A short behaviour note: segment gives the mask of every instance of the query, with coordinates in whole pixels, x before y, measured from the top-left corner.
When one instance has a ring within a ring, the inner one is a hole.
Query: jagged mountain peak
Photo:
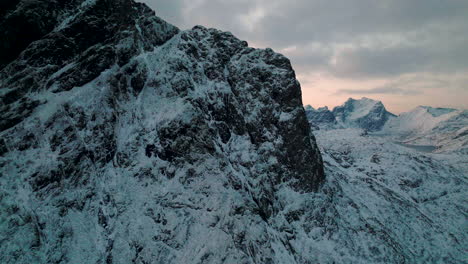
[[[329,110],[328,106],[322,106],[324,107],[320,107],[316,110],[319,111],[329,111]]]
[[[145,5],[129,0],[64,1],[25,0],[2,2],[10,11],[0,10],[0,27],[5,34],[1,44],[19,44],[0,63],[0,240],[0,258],[3,263],[284,263],[404,263],[432,262],[458,263],[463,261],[465,233],[460,231],[466,209],[462,198],[467,178],[435,159],[400,150],[382,138],[365,136],[358,130],[320,133],[327,170],[326,179],[321,154],[306,118],[312,112],[302,106],[300,85],[288,59],[270,49],[254,49],[228,32],[198,26],[183,31],[159,18]],[[374,122],[386,114],[381,107],[375,107],[355,123],[337,123],[334,113],[327,108],[313,110],[337,125],[368,125],[365,121]],[[36,27],[34,34],[19,40],[16,33]],[[462,128],[454,136],[465,137],[467,131]],[[352,110],[360,108],[355,99]],[[407,172],[402,164],[410,164]],[[409,224],[402,227],[402,218]]]
[[[375,100],[367,97],[362,97],[359,99],[357,99],[350,97],[346,100],[345,104],[346,102],[361,101],[377,102],[381,102],[379,100]]]
[[[374,108],[380,107],[384,107],[382,102],[377,100],[372,99],[365,97],[360,98],[362,99],[358,99],[350,98],[344,103],[340,106],[335,107],[334,110],[337,109],[336,111],[341,111],[338,109],[345,108],[346,108],[350,110],[350,111],[354,111],[355,115],[364,115],[370,111]]]
[[[23,1],[16,5],[16,10],[3,18],[0,22],[0,29],[4,29],[5,34],[3,43],[7,48],[5,54],[15,55],[3,61],[4,65],[0,72],[0,85],[5,91],[0,98],[5,103],[0,106],[3,115],[0,121],[0,131],[14,126],[30,115],[35,108],[44,102],[40,94],[44,91],[55,93],[71,90],[75,87],[79,87],[97,78],[105,71],[115,66],[120,67],[129,63],[130,59],[140,53],[150,51],[164,43],[179,32],[178,28],[154,16],[154,12],[145,5],[128,0],[116,1],[103,0],[89,1],[67,1],[63,2],[49,1]],[[15,33],[40,26],[40,32],[23,36]],[[15,22],[23,19],[25,24]],[[34,3],[33,7],[29,8],[28,3]]]
[[[288,232],[304,233],[304,227],[291,225],[295,218],[305,217],[306,212],[297,211],[305,200],[296,200],[299,196],[310,197],[323,185],[324,177],[321,155],[310,130],[302,103],[300,86],[288,59],[270,49],[253,49],[230,33],[199,26],[183,31],[159,18],[145,5],[128,0],[65,1],[23,1],[1,17],[0,24],[8,39],[6,46],[21,42],[9,57],[2,57],[0,73],[0,193],[0,218],[6,220],[0,224],[0,259],[6,263],[300,263],[313,260],[310,254],[297,254],[301,249],[291,244]],[[37,34],[18,40],[15,33],[40,24]],[[35,2],[34,8],[21,9],[31,2]],[[13,23],[23,18],[25,24]]]
[[[385,107],[381,101],[377,101],[369,98],[364,97],[358,100],[350,98],[342,106],[338,106],[333,109],[333,113],[340,124],[344,127],[359,127],[367,130],[372,131],[380,130],[388,120],[390,118],[394,116],[394,115],[387,111]]]
[[[359,99],[350,98],[340,106],[336,107],[331,111],[326,107],[315,110],[306,109],[309,121],[316,126],[327,129],[334,128],[339,128],[356,127],[371,131],[376,131],[381,129],[387,121],[396,116],[386,110],[382,102],[368,98],[364,97]]]

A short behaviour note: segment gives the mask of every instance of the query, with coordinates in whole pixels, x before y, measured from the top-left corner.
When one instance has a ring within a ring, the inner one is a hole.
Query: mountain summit
[[[380,130],[384,125],[390,118],[396,116],[391,113],[387,111],[381,101],[377,101],[364,97],[358,100],[350,98],[341,106],[336,107],[333,109],[333,113],[335,116],[338,123],[345,127],[357,127],[372,131]]]
[[[364,97],[360,99],[349,98],[343,105],[335,107],[331,112],[328,108],[320,108],[316,110],[312,108],[306,108],[307,116],[312,125],[316,125],[320,128],[330,129],[333,128],[361,128],[370,131],[377,131],[382,129],[386,122],[395,117],[395,115],[387,111],[382,102]]]
[[[190,30],[182,31],[160,19],[146,5],[129,0],[43,1],[6,1],[0,19],[2,54],[0,61],[0,194],[0,242],[2,263],[305,263],[308,258],[300,253],[300,247],[292,244],[294,234],[304,233],[303,226],[291,224],[306,213],[293,206],[300,195],[313,195],[324,179],[321,156],[310,130],[302,104],[300,86],[288,59],[270,49],[254,49],[229,33],[197,26]]]

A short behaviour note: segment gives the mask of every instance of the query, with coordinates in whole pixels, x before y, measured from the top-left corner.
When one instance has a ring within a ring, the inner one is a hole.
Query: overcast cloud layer
[[[462,108],[468,108],[468,21],[468,0],[346,0],[151,0],[144,1],[156,11],[157,15],[183,29],[188,29],[198,24],[231,32],[240,38],[248,41],[251,46],[262,48],[269,47],[288,56],[292,62],[302,86],[304,103],[319,106],[340,104],[349,97],[360,97],[365,96],[381,100],[392,110],[396,112],[406,111],[418,105],[447,106]]]

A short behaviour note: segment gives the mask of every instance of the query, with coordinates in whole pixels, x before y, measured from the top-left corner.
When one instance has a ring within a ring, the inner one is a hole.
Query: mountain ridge
[[[405,142],[409,144],[418,145],[430,145],[438,147],[436,152],[447,152],[458,151],[468,153],[468,138],[464,132],[468,129],[468,110],[462,110],[450,108],[436,108],[425,106],[418,106],[412,110],[401,114],[396,118],[386,124],[381,133],[392,135],[397,140]]]
[[[388,120],[396,116],[386,110],[382,102],[371,99],[369,98],[363,97],[360,99],[356,99],[350,98],[340,106],[336,106],[330,111],[328,107],[315,109],[312,107],[306,109],[307,116],[312,124],[325,129],[342,128],[361,128],[370,131],[377,131],[381,129]]]
[[[0,139],[0,212],[1,260],[7,263],[303,263],[313,256],[298,254],[299,249],[292,246],[291,232],[303,233],[303,226],[290,223],[308,212],[295,212],[291,205],[295,195],[312,196],[319,190],[325,179],[320,151],[310,130],[302,104],[300,87],[289,60],[270,49],[253,49],[230,33],[198,26],[182,31],[160,19],[146,5],[129,0],[63,1],[36,1],[22,0],[0,19],[0,28],[15,32],[23,32],[25,27],[40,26],[37,35],[23,40],[20,52],[10,51],[15,56],[3,58],[0,74]],[[13,23],[19,19],[26,21],[26,25]]]
[[[305,106],[306,115],[313,130],[317,130],[322,129],[326,130],[352,128],[358,128],[381,135],[387,135],[391,137],[396,141],[411,145],[432,146],[436,148],[435,152],[467,152],[468,138],[465,131],[468,129],[468,120],[467,116],[468,110],[426,106],[418,106],[407,112],[400,113],[398,116],[386,111],[385,107],[381,101],[374,100],[369,98],[364,97],[360,99],[349,98],[345,103],[330,110],[326,107],[315,109],[311,106]]]
[[[396,145],[384,138],[370,136],[358,128],[317,131],[315,138],[307,121],[307,113],[302,104],[300,87],[289,59],[269,49],[254,49],[228,32],[198,26],[183,31],[159,18],[146,6],[130,0],[95,0],[78,1],[12,0],[7,13],[0,10],[0,28],[10,30],[11,37],[29,27],[38,27],[38,34],[24,40],[21,52],[3,58],[0,74],[0,259],[5,263],[270,263],[460,263],[467,248],[464,227],[466,175],[441,158],[450,156],[421,153]],[[379,106],[364,108],[376,115],[343,115],[348,125],[369,125],[359,120],[379,120],[386,113]],[[457,118],[447,127],[458,127]],[[463,130],[456,136],[463,137],[467,132]],[[28,23],[13,23],[19,19]]]

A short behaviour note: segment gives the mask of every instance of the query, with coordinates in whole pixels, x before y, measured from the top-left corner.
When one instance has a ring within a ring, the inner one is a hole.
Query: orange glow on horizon
[[[468,90],[457,92],[450,92],[445,89],[438,89],[436,88],[426,89],[420,94],[405,94],[391,93],[387,94],[371,93],[348,93],[340,91],[342,90],[366,90],[383,86],[389,83],[389,79],[364,79],[360,80],[348,79],[338,79],[326,73],[314,73],[306,75],[302,74],[297,74],[297,78],[301,84],[303,105],[312,105],[315,108],[326,106],[331,109],[336,106],[341,105],[349,98],[359,99],[365,97],[382,101],[388,111],[397,114],[409,111],[418,106],[422,105],[426,105],[434,107],[448,107],[462,109],[467,109],[466,100],[464,96]],[[443,102],[441,98],[445,99]]]

